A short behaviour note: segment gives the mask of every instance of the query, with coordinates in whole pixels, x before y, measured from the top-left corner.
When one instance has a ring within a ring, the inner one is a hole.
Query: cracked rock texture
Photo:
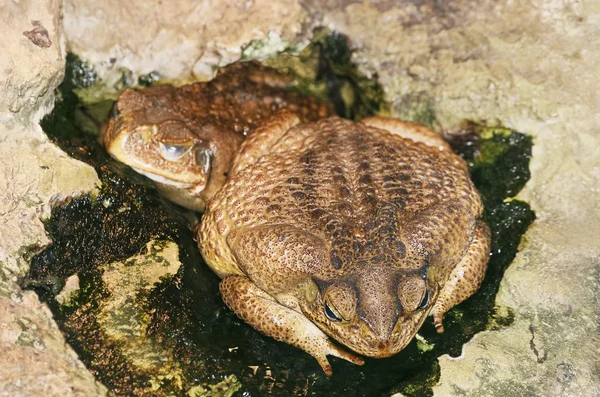
[[[287,47],[303,47],[313,26],[325,25],[349,35],[356,50],[355,59],[367,73],[376,72],[386,91],[390,114],[405,118],[429,121],[439,130],[456,128],[465,119],[501,124],[535,136],[531,179],[519,197],[532,205],[539,218],[523,239],[522,250],[504,276],[496,304],[509,307],[517,314],[513,325],[500,330],[483,332],[466,344],[460,358],[440,357],[441,377],[433,392],[438,396],[600,396],[599,352],[600,226],[600,3],[559,0],[469,1],[408,1],[286,0],[275,4],[266,0],[217,2],[165,1],[101,2],[65,0],[62,6],[65,37],[61,28],[61,1],[28,0],[0,5],[4,55],[0,60],[0,220],[0,348],[3,364],[0,368],[0,396],[57,395],[102,395],[106,392],[80,364],[33,293],[20,293],[15,281],[26,272],[28,248],[48,244],[40,219],[47,215],[53,199],[92,190],[97,181],[93,170],[67,157],[46,140],[36,121],[53,103],[53,90],[62,78],[66,47],[92,64],[109,93],[136,82],[138,77],[156,71],[168,79],[188,80],[209,78],[216,67],[237,60],[251,40],[262,41],[243,54],[261,59]]]

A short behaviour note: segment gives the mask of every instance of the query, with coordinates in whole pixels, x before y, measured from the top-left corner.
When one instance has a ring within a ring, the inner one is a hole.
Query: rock
[[[121,262],[114,262],[102,267],[102,279],[109,297],[102,301],[97,320],[106,337],[114,341],[125,358],[141,371],[153,374],[153,379],[148,380],[158,388],[162,379],[166,378],[181,388],[181,369],[178,362],[174,361],[172,352],[163,349],[149,338],[148,327],[151,315],[143,309],[144,299],[140,297],[140,293],[151,290],[162,278],[176,274],[181,264],[178,258],[178,247],[174,242],[150,241],[146,246],[147,253],[138,255]]]
[[[192,79],[210,79],[217,68],[239,59],[242,54],[242,49],[252,41],[264,41],[272,50],[255,51],[254,57],[262,57],[283,49],[289,45],[306,44],[309,32],[303,27],[308,15],[297,0],[286,0],[278,2],[276,8],[269,0],[241,1],[237,0],[198,2],[182,0],[163,2],[122,2],[115,0],[99,3],[82,0],[66,0],[64,4],[64,23],[68,44],[68,49],[94,65],[100,79],[111,86],[113,93],[127,85],[126,79],[135,85],[140,77],[157,71],[165,80],[176,80],[180,82]]]
[[[60,24],[60,1],[7,2],[3,7],[0,26],[4,55],[0,60],[0,221],[0,348],[2,352],[2,365],[0,369],[0,396],[27,396],[31,395],[68,396],[106,395],[106,389],[96,381],[77,358],[56,326],[47,307],[41,304],[34,292],[21,293],[16,281],[26,273],[28,266],[27,260],[33,251],[49,243],[41,220],[49,215],[51,204],[55,201],[94,190],[98,178],[92,168],[70,158],[48,141],[38,124],[39,118],[51,108],[54,102],[54,89],[60,82],[64,73],[64,41]]]
[[[31,2],[9,2],[3,6],[2,18],[3,50],[5,55],[0,60],[0,68],[2,75],[0,82],[0,116],[3,124],[15,118],[26,123],[39,119],[40,115],[47,112],[54,104],[53,88],[59,84],[63,77],[64,39],[60,25],[60,2],[56,0],[36,0]],[[45,33],[35,33],[36,29]]]
[[[55,298],[58,303],[62,305],[69,305],[72,298],[76,296],[79,292],[80,288],[79,278],[77,274],[75,274],[69,277],[68,277],[63,288],[60,292]]]
[[[214,385],[210,385],[196,386],[190,389],[187,394],[190,397],[230,397],[242,387],[235,375],[231,375],[220,382]]]
[[[65,344],[64,337],[56,326],[46,305],[40,303],[35,293],[30,291],[21,295],[19,302],[0,296],[0,350],[2,354],[2,365],[0,369],[0,397],[27,396],[106,396],[107,392],[103,385],[96,382],[91,374],[86,369],[69,346]]]

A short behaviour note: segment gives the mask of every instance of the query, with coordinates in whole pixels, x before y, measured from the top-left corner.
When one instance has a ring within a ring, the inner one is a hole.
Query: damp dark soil
[[[264,336],[241,321],[223,304],[218,293],[218,279],[202,260],[192,236],[194,215],[165,201],[144,178],[111,160],[95,140],[93,132],[108,113],[111,103],[83,104],[77,100],[76,89],[99,83],[93,70],[70,54],[65,82],[60,87],[55,110],[42,121],[42,126],[51,139],[71,155],[94,166],[103,182],[98,195],[72,199],[55,207],[45,227],[53,243],[31,259],[30,273],[23,284],[36,290],[50,306],[61,329],[82,360],[98,379],[117,395],[152,396],[185,395],[192,386],[217,383],[234,374],[241,384],[237,396],[380,396],[400,392],[408,396],[429,396],[439,377],[437,359],[441,354],[459,355],[463,344],[476,333],[488,328],[509,325],[512,320],[510,314],[502,317],[494,311],[494,299],[504,272],[514,258],[522,235],[536,216],[525,202],[507,199],[516,195],[528,180],[532,141],[529,136],[507,129],[466,123],[463,129],[447,137],[454,148],[468,162],[473,179],[485,203],[485,219],[492,231],[492,253],[488,271],[482,286],[476,294],[446,315],[444,335],[438,335],[429,319],[420,331],[421,340],[414,340],[398,355],[385,359],[367,359],[365,366],[359,367],[331,357],[335,375],[326,377],[314,359],[300,350]],[[178,245],[181,266],[177,274],[165,278],[148,291],[131,293],[151,318],[147,333],[148,341],[172,352],[183,373],[184,385],[165,379],[157,386],[151,373],[138,369],[123,352],[122,344],[113,340],[102,330],[96,317],[99,305],[107,296],[99,266],[140,254],[151,239],[174,241]],[[362,76],[350,62],[350,51],[343,36],[323,32],[302,56],[317,65],[315,85],[333,100],[342,116],[358,117],[377,112],[383,93],[377,83]],[[54,297],[66,278],[78,274],[81,290],[73,302],[60,306]],[[343,98],[335,95],[342,87],[351,88],[352,94]]]

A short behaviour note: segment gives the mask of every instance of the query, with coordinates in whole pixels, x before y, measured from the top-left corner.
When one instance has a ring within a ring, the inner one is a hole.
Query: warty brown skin
[[[223,68],[212,81],[177,87],[166,85],[142,89],[126,89],[117,100],[102,139],[107,150],[113,157],[152,179],[159,190],[169,199],[192,210],[203,211],[206,203],[221,187],[227,178],[233,156],[248,133],[253,130],[263,121],[283,109],[296,113],[302,121],[313,121],[333,114],[333,108],[329,105],[287,90],[295,84],[294,78],[254,62],[232,64]]]
[[[333,372],[326,355],[335,355],[360,365],[363,360],[333,343],[330,337],[357,353],[372,357],[388,357],[402,350],[415,335],[429,312],[439,332],[443,332],[442,319],[445,312],[474,293],[483,279],[489,255],[489,230],[481,220],[482,206],[478,193],[470,180],[464,161],[452,152],[444,141],[425,127],[392,119],[373,117],[356,123],[334,117],[303,125],[295,115],[283,112],[262,125],[244,142],[234,160],[230,178],[209,203],[198,232],[199,245],[206,262],[223,279],[220,286],[223,299],[238,316],[261,332],[302,349],[315,357],[328,375]]]

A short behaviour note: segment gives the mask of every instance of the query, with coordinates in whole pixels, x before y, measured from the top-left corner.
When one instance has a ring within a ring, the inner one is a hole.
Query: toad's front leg
[[[298,347],[315,357],[324,371],[328,376],[332,375],[332,369],[326,356],[331,355],[339,357],[358,365],[364,365],[364,360],[334,345],[322,331],[302,314],[278,303],[275,299],[259,288],[245,276],[226,276],[220,283],[220,290],[224,301],[239,317],[259,331],[275,339]]]
[[[477,291],[483,280],[489,259],[491,239],[489,227],[479,220],[476,227],[474,236],[466,253],[462,259],[453,270],[448,280],[443,287],[435,304],[431,312],[437,332],[442,334],[444,330],[442,322],[443,317],[446,312],[472,295]]]

